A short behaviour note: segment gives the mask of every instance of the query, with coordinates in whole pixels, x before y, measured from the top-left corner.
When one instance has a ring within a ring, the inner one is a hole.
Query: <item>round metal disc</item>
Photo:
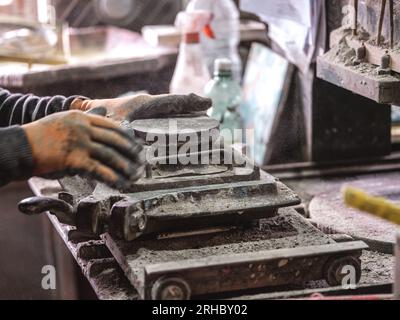
[[[146,137],[157,135],[157,136],[162,135],[168,139],[170,136],[196,134],[199,136],[206,133],[211,133],[211,131],[219,128],[219,122],[215,119],[204,116],[200,117],[185,117],[162,119],[154,119],[136,120],[128,126],[135,131],[135,135],[146,141]]]

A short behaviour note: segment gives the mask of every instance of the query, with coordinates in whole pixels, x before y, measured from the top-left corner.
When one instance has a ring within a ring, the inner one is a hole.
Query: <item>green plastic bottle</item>
[[[243,123],[239,108],[242,102],[242,90],[240,84],[233,78],[232,65],[231,61],[228,59],[217,59],[215,62],[214,78],[205,86],[205,96],[211,98],[213,102],[213,108],[209,110],[209,115],[219,121],[221,133],[224,138],[225,143],[229,144],[244,143],[243,138],[243,133],[234,130],[243,130]]]

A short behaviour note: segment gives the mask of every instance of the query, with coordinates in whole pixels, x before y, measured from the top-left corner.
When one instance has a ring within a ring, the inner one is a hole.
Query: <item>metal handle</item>
[[[62,223],[74,226],[76,222],[75,215],[75,211],[73,207],[65,201],[49,197],[32,197],[21,201],[18,206],[20,212],[30,216],[34,215],[38,215],[49,211],[51,214],[56,216],[59,220]]]

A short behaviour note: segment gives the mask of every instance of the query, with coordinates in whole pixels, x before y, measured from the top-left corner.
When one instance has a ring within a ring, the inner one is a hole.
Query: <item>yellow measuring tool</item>
[[[360,210],[369,213],[373,215],[384,219],[395,224],[400,225],[400,207],[392,202],[384,198],[380,197],[374,197],[359,189],[351,187],[345,187],[343,190],[344,198],[346,205]]]

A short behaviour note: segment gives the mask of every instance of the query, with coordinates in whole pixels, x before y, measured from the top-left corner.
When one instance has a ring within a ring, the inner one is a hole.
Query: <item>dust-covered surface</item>
[[[181,190],[177,190],[170,192],[166,192],[157,197],[149,198],[152,200],[145,200],[144,210],[149,217],[155,218],[178,217],[187,218],[206,215],[213,216],[236,211],[244,215],[254,211],[256,209],[267,209],[283,207],[297,202],[297,198],[288,188],[279,188],[279,192],[275,191],[276,185],[267,181],[266,183],[242,184],[233,184],[228,188],[217,185],[204,191],[198,190],[194,190],[190,192],[181,192]],[[269,216],[268,210],[265,216]]]
[[[332,44],[332,48],[324,55],[324,59],[325,59],[332,63],[343,65],[356,72],[380,81],[398,81],[400,77],[397,73],[385,74],[379,73],[379,66],[369,63],[357,60],[356,50],[354,48],[362,43],[372,46],[377,46],[377,41],[368,34],[369,33],[360,27],[356,36],[352,35],[350,29],[341,28],[335,31],[335,43]],[[380,48],[388,50],[389,54],[396,54],[399,52],[400,48],[399,44],[396,44],[395,48],[391,49],[388,42],[382,42]]]
[[[148,265],[192,259],[199,259],[222,255],[252,253],[261,251],[322,245],[336,243],[330,238],[319,231],[292,209],[284,209],[274,218],[263,220],[258,227],[235,230],[216,234],[174,239],[154,240],[140,240],[129,243],[121,241],[114,241],[108,237],[107,244],[118,258],[124,260],[119,262],[126,268],[125,272],[132,283],[139,283],[143,281],[144,267]]]
[[[390,283],[394,281],[394,271],[395,259],[393,255],[387,254],[383,254],[378,252],[370,251],[364,251],[361,258],[362,264],[362,276],[360,284],[379,284]]]
[[[116,262],[111,258],[112,256],[105,246],[99,252],[97,247],[103,242],[99,241],[90,241],[77,243],[68,240],[71,227],[62,224],[53,216],[49,216],[51,222],[73,256],[84,274],[90,283],[99,299],[112,300],[131,300],[136,299],[137,294]],[[30,184],[36,196],[49,196],[56,197],[58,192],[62,191],[59,182],[47,180],[39,178],[34,178],[30,180]],[[95,264],[102,270],[95,275],[91,275],[90,267]],[[79,255],[82,251],[78,248],[85,245],[88,247],[90,253]]]
[[[201,133],[207,133],[218,128],[220,123],[216,120],[208,117],[181,117],[179,118],[157,119],[152,119],[138,120],[134,121],[130,124],[130,128],[140,137],[145,138],[147,134],[153,134],[162,135],[165,137],[176,136],[176,140],[180,134],[184,139],[186,134],[195,134],[196,136]],[[207,138],[206,142],[208,142]]]
[[[349,47],[344,39],[342,40],[341,40],[339,44],[335,46],[325,54],[325,58],[332,62],[348,65],[353,65],[354,62],[356,58],[356,52],[353,48]]]
[[[348,207],[344,203],[343,196],[341,190],[346,185],[362,189],[374,196],[378,196],[387,198],[392,201],[396,202],[400,202],[400,193],[398,181],[398,174],[392,173],[391,174],[365,177],[361,179],[353,178],[342,182],[331,184],[332,188],[329,192],[322,192],[314,197],[310,203],[309,208],[311,219],[321,226],[327,227],[339,233],[347,234],[357,239],[361,239],[369,244],[374,246],[389,247],[389,250],[394,245],[398,229],[395,225],[381,219]]]
[[[386,197],[395,202],[400,202],[399,180],[400,178],[400,173],[396,172],[388,172],[390,173],[369,174],[354,176],[338,177],[318,179],[312,179],[292,181],[289,185],[296,191],[300,190],[311,200],[311,204],[309,208],[311,218],[318,223],[328,226],[330,229],[349,234],[356,238],[361,238],[370,245],[372,240],[372,244],[376,247],[381,244],[380,248],[390,252],[394,242],[397,228],[391,224],[379,219],[344,206],[341,190],[344,185],[349,185],[363,189],[374,195]],[[362,273],[361,284],[381,284],[393,282],[394,258],[393,254],[382,253],[382,249],[381,252],[375,251],[363,251],[362,259]],[[325,282],[321,285],[326,286]]]
[[[105,269],[96,276],[89,279],[93,286],[95,287],[97,296],[102,300],[137,300],[138,296],[136,291],[130,284],[120,268],[116,267],[112,267]]]
[[[304,219],[298,219],[298,215],[292,209],[288,209],[273,219],[265,220],[260,227],[249,230],[239,230],[211,236],[198,236],[194,239],[185,238],[177,240],[149,241],[141,241],[136,248],[123,247],[121,243],[117,243],[126,253],[130,252],[129,263],[134,266],[136,260],[143,265],[149,263],[165,260],[160,258],[164,252],[168,254],[166,260],[181,256],[184,260],[193,258],[193,250],[200,249],[202,257],[221,252],[225,254],[237,252],[249,252],[268,249],[277,249],[287,247],[295,247],[333,243],[329,237],[320,233]],[[92,278],[88,277],[100,299],[137,299],[137,294],[122,271],[115,263],[116,267],[107,267]],[[394,256],[371,251],[364,251],[361,258],[363,274],[361,284],[378,284],[391,282],[393,278]],[[312,184],[313,190],[307,190],[310,198],[319,193],[340,189],[343,180],[352,181],[356,178],[347,178],[345,179],[335,179],[333,184],[325,182],[321,185],[314,180]],[[379,175],[379,180],[383,179],[383,183],[389,184],[384,178],[398,181],[399,175],[391,173],[386,175]],[[308,284],[307,288],[327,287],[325,280],[317,283]],[[79,265],[85,270],[86,264],[78,260]],[[300,183],[301,189],[306,190],[306,183]],[[66,228],[62,236],[66,239],[68,231]],[[42,190],[46,189],[49,183],[43,183]],[[376,175],[370,175],[367,179],[376,179]],[[397,200],[390,191],[392,200]],[[140,277],[140,273],[136,272],[136,277]],[[40,181],[35,184],[40,184],[41,179],[35,179]],[[138,263],[136,269],[141,269]],[[210,246],[209,251],[205,246]],[[251,243],[244,244],[247,241]]]
[[[336,64],[343,65],[356,72],[380,81],[396,81],[400,80],[400,76],[396,73],[388,74],[378,74],[379,67],[372,64],[363,62],[359,63],[355,63],[357,59],[355,49],[354,49],[348,45],[345,39],[343,39],[335,46],[325,54],[324,58],[329,61]]]
[[[381,81],[392,81],[396,82],[400,80],[400,75],[396,73],[386,74],[380,74],[378,73],[379,67],[376,66],[369,63],[360,63],[360,64],[352,66],[352,70],[356,71],[362,74],[367,75],[372,78]]]
[[[362,276],[359,285],[366,285],[385,284],[393,282],[394,276],[394,257],[391,255],[378,253],[378,252],[364,250],[361,257],[362,265]],[[139,298],[137,293],[133,287],[129,284],[127,279],[120,268],[108,268],[103,271],[94,278],[95,282],[103,284],[96,292],[100,299],[123,300],[135,300]],[[306,283],[302,289],[316,289],[329,288],[328,284],[323,280]],[[271,228],[276,232],[286,232],[285,227],[269,226]],[[280,288],[279,291],[292,290],[298,290],[302,288],[296,286],[288,287]],[[269,290],[266,292],[273,292],[278,289],[273,290]],[[247,299],[253,299],[250,295]]]

